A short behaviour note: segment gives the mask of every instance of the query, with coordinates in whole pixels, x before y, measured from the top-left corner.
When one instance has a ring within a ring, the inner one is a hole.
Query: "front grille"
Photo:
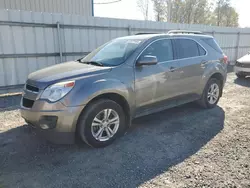
[[[28,90],[34,92],[39,92],[39,88],[26,84],[26,90]]]
[[[236,62],[235,66],[236,65],[238,67],[246,68],[250,68],[250,63],[244,63]]]
[[[34,100],[30,100],[30,99],[23,98],[22,103],[23,106],[27,108],[32,108],[33,104],[34,104]]]

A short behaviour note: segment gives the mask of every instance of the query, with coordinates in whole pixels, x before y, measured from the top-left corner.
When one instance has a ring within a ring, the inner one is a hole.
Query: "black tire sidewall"
[[[111,100],[107,100],[103,99],[105,100],[99,100],[91,104],[90,105],[82,115],[81,119],[78,126],[79,126],[79,132],[80,136],[84,142],[85,142],[89,145],[96,148],[100,147],[104,147],[109,145],[118,137],[122,135],[125,131],[125,115],[123,110],[121,106],[115,102]],[[115,110],[118,114],[120,119],[120,124],[118,129],[115,135],[110,139],[106,141],[100,141],[96,140],[92,134],[91,129],[92,122],[96,115],[104,109],[111,109]]]
[[[203,97],[204,103],[205,103],[207,108],[214,108],[217,104],[219,101],[221,95],[222,89],[221,82],[215,78],[211,78],[208,82],[204,91],[204,95]],[[219,96],[217,100],[216,103],[212,104],[211,105],[208,101],[208,91],[211,85],[213,84],[216,83],[219,87],[219,93],[220,91]]]

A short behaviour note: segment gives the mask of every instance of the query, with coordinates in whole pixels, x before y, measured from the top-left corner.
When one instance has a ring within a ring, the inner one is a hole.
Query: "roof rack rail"
[[[160,34],[158,33],[137,33],[134,35],[141,35],[154,34]]]
[[[196,31],[186,30],[171,30],[166,34],[204,34],[200,31]]]

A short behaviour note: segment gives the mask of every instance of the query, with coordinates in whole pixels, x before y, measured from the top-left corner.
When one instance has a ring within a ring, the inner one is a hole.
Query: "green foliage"
[[[152,0],[154,4],[154,10],[156,14],[155,17],[157,22],[158,21],[164,21],[166,19],[167,15],[167,10],[166,12],[167,6],[167,4],[165,0]]]
[[[234,8],[230,4],[230,0],[216,0],[210,1],[212,0],[152,0],[154,4],[154,10],[156,14],[156,21],[167,21],[175,23],[199,24],[236,27],[238,26],[238,14]]]
[[[237,27],[238,25],[238,14],[234,8],[230,6],[230,0],[218,0],[216,8],[213,13],[214,13],[216,22],[217,27],[218,26],[230,26]]]

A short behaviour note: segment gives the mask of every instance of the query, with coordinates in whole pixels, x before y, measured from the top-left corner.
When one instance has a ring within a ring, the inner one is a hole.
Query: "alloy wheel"
[[[216,103],[219,97],[220,91],[219,87],[217,83],[213,83],[209,88],[207,98],[209,104],[211,104],[211,105]]]
[[[101,141],[103,142],[108,140],[113,137],[116,133],[119,127],[120,121],[119,115],[118,114],[115,110],[111,109],[104,109],[96,115],[92,122],[91,127],[91,132],[93,136],[96,140]]]

